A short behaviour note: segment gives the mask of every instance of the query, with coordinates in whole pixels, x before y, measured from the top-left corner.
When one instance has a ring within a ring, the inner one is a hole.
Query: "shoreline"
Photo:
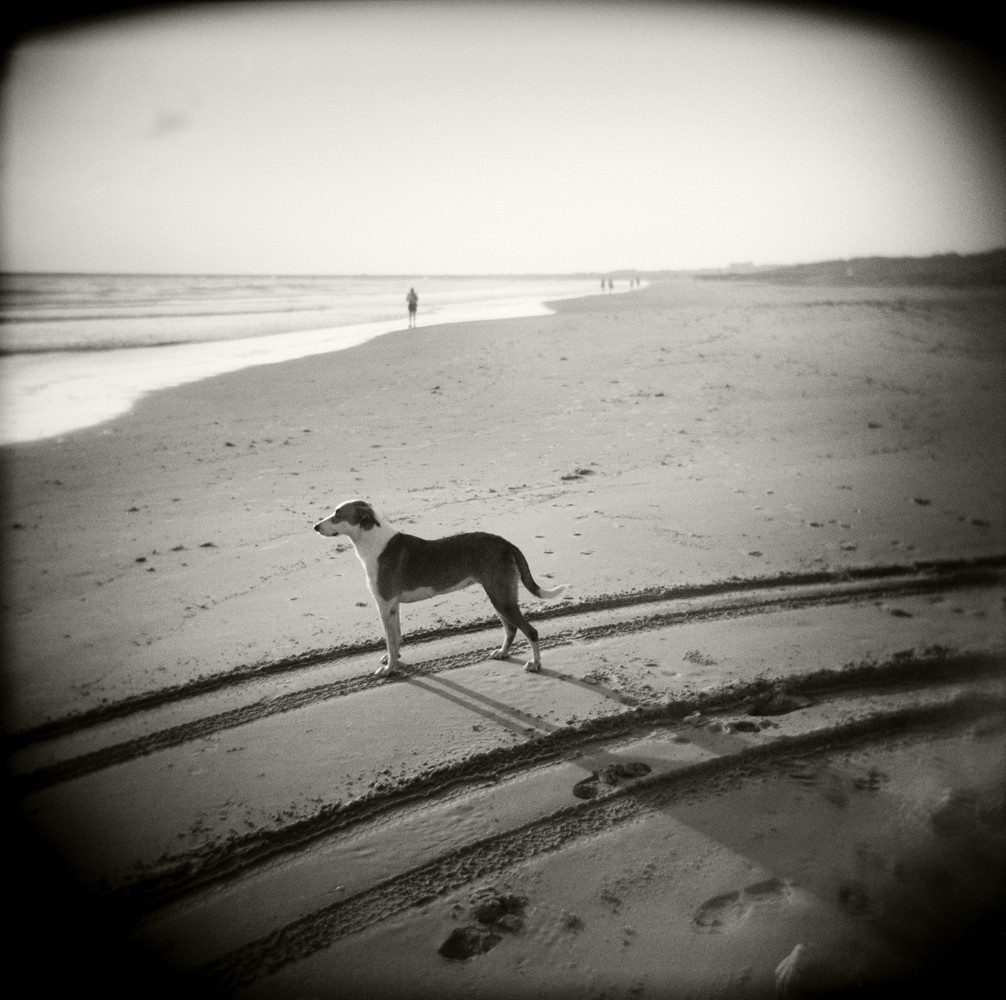
[[[101,424],[127,413],[136,403],[150,393],[258,365],[274,364],[318,354],[343,351],[377,337],[408,330],[408,318],[401,318],[215,340],[94,349],[19,352],[0,355],[0,385],[4,390],[0,406],[0,446],[42,440]],[[525,295],[473,303],[439,305],[426,317],[428,326],[549,315],[548,302],[598,293],[586,290],[575,295],[549,295],[547,300]]]

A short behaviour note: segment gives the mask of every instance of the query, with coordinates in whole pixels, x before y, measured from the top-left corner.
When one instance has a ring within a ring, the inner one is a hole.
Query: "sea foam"
[[[0,363],[0,443],[6,444],[45,439],[102,423],[123,414],[147,393],[250,367],[342,350],[406,327],[404,296],[413,283],[420,295],[420,324],[428,325],[547,314],[544,302],[594,293],[594,281],[574,279],[408,279],[256,278],[168,276],[25,276],[6,276]]]

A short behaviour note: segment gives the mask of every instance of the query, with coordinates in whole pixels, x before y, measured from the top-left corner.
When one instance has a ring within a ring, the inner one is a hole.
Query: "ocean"
[[[4,274],[0,280],[0,445],[39,440],[99,424],[124,413],[147,393],[239,369],[349,348],[372,338],[407,328],[406,293],[414,286],[419,296],[418,326],[548,314],[544,302],[599,292],[597,279],[584,277],[227,276],[88,274]]]

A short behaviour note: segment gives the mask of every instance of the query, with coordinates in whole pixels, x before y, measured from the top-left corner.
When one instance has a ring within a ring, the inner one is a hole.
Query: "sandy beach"
[[[3,709],[15,806],[47,864],[54,857],[113,928],[95,940],[76,915],[28,892],[25,948],[80,957],[73,974],[125,992],[155,983],[250,997],[420,996],[783,997],[984,972],[988,926],[1000,934],[1006,859],[1006,688],[1006,348],[1002,337],[1006,293],[999,289],[718,282],[681,277],[629,294],[558,301],[553,315],[436,326],[385,335],[346,350],[246,369],[151,394],[120,418],[55,439],[3,447],[6,644]],[[472,589],[403,607],[403,673],[374,678],[383,635],[358,562],[347,544],[310,530],[341,501],[359,496],[402,530],[428,537],[474,529],[501,533],[521,548],[542,585],[570,584],[557,602],[521,601],[542,635],[542,674],[524,673],[524,646],[506,663],[488,659],[500,631],[483,592]],[[67,967],[36,972],[59,982]]]

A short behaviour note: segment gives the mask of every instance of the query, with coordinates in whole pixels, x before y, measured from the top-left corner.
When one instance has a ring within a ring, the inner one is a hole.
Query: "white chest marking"
[[[368,587],[375,598],[377,597],[377,572],[378,572],[376,555],[370,552],[364,553],[357,549],[356,554],[365,571]]]

